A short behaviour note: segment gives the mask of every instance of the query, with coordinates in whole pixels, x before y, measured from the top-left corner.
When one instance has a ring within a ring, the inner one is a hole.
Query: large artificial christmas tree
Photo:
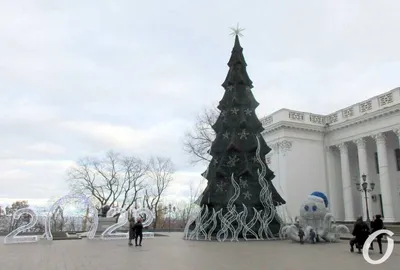
[[[252,92],[253,85],[246,71],[246,65],[239,39],[240,31],[234,31],[235,41],[229,63],[228,61],[229,71],[223,85],[225,93],[218,107],[221,112],[216,122],[212,127],[216,133],[216,137],[211,147],[210,152],[212,159],[207,170],[202,175],[209,181],[200,199],[201,210],[196,217],[188,222],[185,232],[187,239],[212,239],[217,238],[220,242],[228,239],[237,240],[241,238],[270,239],[277,236],[281,227],[281,221],[276,211],[277,206],[285,203],[274,187],[271,181],[274,177],[274,173],[269,170],[264,158],[271,150],[267,145],[260,133],[264,130],[254,111],[260,105],[255,99]]]

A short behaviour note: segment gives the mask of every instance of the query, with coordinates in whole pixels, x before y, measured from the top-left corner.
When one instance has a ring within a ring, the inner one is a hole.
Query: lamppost
[[[362,179],[362,183],[357,182],[356,184],[357,190],[364,193],[365,203],[366,207],[367,221],[368,225],[371,226],[371,222],[369,214],[369,209],[367,195],[368,193],[373,191],[375,186],[375,183],[371,182],[369,183],[366,181],[367,177],[364,173],[361,177]]]
[[[176,209],[174,205],[173,208],[171,202],[168,206],[168,213],[169,227],[169,231],[170,233],[171,225],[171,215],[173,211],[174,213]]]

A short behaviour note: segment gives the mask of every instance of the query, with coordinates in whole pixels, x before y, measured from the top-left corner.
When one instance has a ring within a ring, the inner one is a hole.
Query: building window
[[[397,167],[397,171],[400,171],[400,149],[398,148],[399,149],[395,149],[395,158]]]
[[[375,161],[376,173],[379,174],[379,167],[378,154],[379,153],[375,152],[374,157],[375,157]]]

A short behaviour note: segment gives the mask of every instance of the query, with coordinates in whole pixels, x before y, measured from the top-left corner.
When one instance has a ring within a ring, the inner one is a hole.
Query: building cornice
[[[316,125],[296,122],[288,121],[281,121],[272,124],[266,127],[262,133],[262,134],[266,134],[274,132],[285,128],[290,129],[294,129],[304,131],[314,132],[321,133],[328,133],[337,130],[343,129],[377,119],[381,118],[400,112],[400,104],[389,107],[384,108],[380,110],[369,113],[356,118],[350,119],[346,121],[332,126],[328,124],[323,125]]]
[[[264,117],[260,119],[263,126],[267,130],[275,128],[285,122],[306,124],[306,126],[299,126],[302,127],[312,126],[319,127],[328,127],[332,130],[342,128],[347,126],[351,123],[352,124],[367,120],[371,115],[379,117],[382,111],[385,111],[395,109],[400,105],[400,88],[395,88],[393,90],[371,98],[327,115],[322,115],[286,109],[281,109],[270,115]],[[296,127],[299,125],[293,124],[292,126]]]
[[[351,126],[360,124],[371,121],[391,115],[400,112],[400,104],[390,107],[384,108],[378,111],[375,111],[371,113],[363,115],[357,118],[352,119],[345,122],[343,122],[333,126],[329,126],[327,129],[328,132],[343,129]]]
[[[321,126],[316,126],[308,124],[292,122],[288,121],[281,121],[269,126],[261,133],[265,134],[277,131],[281,129],[286,129],[284,128],[306,131],[316,132],[323,133],[325,130],[325,128]]]

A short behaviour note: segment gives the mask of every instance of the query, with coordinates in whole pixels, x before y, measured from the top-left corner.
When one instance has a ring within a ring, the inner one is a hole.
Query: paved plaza
[[[50,244],[44,241],[34,244],[4,245],[1,237],[0,254],[0,269],[11,270],[103,270],[135,269],[192,270],[253,269],[294,270],[316,270],[359,269],[377,269],[398,270],[400,261],[400,245],[396,245],[392,257],[385,263],[379,266],[368,265],[359,254],[349,252],[347,241],[341,243],[329,244],[302,245],[288,241],[262,241],[231,243],[187,241],[182,240],[182,233],[171,233],[170,236],[151,239],[144,239],[143,247],[128,247],[126,241],[77,240],[59,241],[54,241]],[[370,257],[378,259],[378,254],[374,253]]]

